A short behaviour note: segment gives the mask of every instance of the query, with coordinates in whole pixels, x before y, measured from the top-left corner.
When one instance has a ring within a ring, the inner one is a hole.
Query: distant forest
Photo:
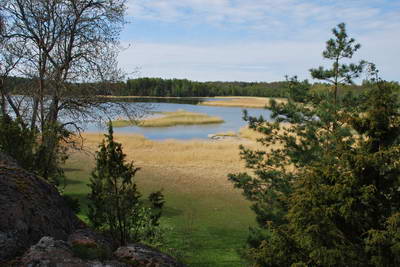
[[[201,97],[224,96],[251,96],[274,97],[283,97],[285,94],[285,89],[287,86],[287,81],[271,82],[270,83],[264,82],[201,82],[191,81],[184,79],[172,79],[150,78],[140,78],[138,79],[128,80],[125,89],[121,93],[121,95],[153,96],[162,97]]]
[[[287,97],[289,93],[289,81],[265,82],[200,82],[183,79],[142,78],[130,79],[125,82],[111,83],[75,84],[71,85],[71,89],[84,92],[91,91],[98,95],[131,96],[168,97],[202,97],[225,96],[246,96],[269,97]],[[7,82],[12,91],[17,94],[25,94],[29,95],[29,88],[35,85],[35,81],[30,79],[15,77],[10,77]],[[311,84],[306,80],[301,83],[315,91],[328,89],[330,85],[323,83],[315,83]],[[342,93],[349,91],[358,92],[368,87],[368,84],[363,83],[362,85],[346,85],[342,87]],[[400,88],[398,82],[392,82],[395,84]]]

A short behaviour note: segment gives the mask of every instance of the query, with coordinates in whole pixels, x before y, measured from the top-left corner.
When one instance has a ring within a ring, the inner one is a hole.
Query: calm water
[[[190,139],[207,139],[209,134],[213,134],[230,131],[238,132],[239,129],[248,124],[242,119],[244,108],[232,107],[224,107],[204,106],[192,104],[164,103],[154,103],[154,111],[177,111],[179,108],[191,112],[204,113],[211,116],[217,116],[223,119],[226,122],[219,124],[197,125],[165,127],[142,127],[132,126],[113,129],[117,133],[135,133],[143,135],[147,138],[154,140],[177,139],[187,140]],[[258,116],[262,115],[265,119],[269,119],[271,114],[269,110],[263,109],[246,108],[250,116]],[[104,132],[105,128],[97,124],[88,124],[85,129],[90,132]]]

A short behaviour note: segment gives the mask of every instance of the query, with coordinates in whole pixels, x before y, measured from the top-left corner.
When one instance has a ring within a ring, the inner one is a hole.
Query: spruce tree
[[[400,125],[398,100],[391,84],[383,81],[375,80],[371,89],[367,93],[356,98],[342,97],[339,93],[341,84],[349,83],[360,74],[365,62],[355,65],[340,65],[340,59],[351,58],[360,45],[353,45],[354,39],[348,39],[344,24],[339,24],[333,31],[336,38],[327,42],[327,49],[322,55],[333,60],[333,69],[326,71],[322,68],[310,71],[315,78],[333,80],[331,92],[313,93],[308,91],[304,97],[305,103],[296,102],[290,98],[287,104],[270,103],[274,122],[268,122],[263,119],[245,116],[251,128],[265,135],[259,141],[265,148],[255,151],[241,147],[241,155],[251,173],[230,174],[229,177],[236,187],[242,189],[245,196],[251,201],[260,227],[250,231],[248,256],[258,266],[399,266],[400,228],[399,178],[400,168],[398,161],[400,150],[398,143]]]

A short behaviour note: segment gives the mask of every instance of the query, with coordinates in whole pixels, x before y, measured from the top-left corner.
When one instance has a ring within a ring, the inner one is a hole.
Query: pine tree
[[[260,227],[251,231],[248,254],[257,266],[399,266],[400,226],[400,199],[399,182],[400,166],[398,162],[400,150],[398,143],[400,125],[398,100],[391,84],[376,80],[371,90],[367,93],[356,98],[343,97],[338,94],[341,83],[352,83],[352,78],[357,77],[365,63],[343,67],[339,61],[344,58],[351,58],[360,45],[351,46],[353,39],[348,40],[344,24],[340,24],[333,32],[336,38],[328,41],[326,50],[323,55],[334,60],[333,69],[326,71],[321,68],[311,71],[313,77],[333,80],[332,92],[313,93],[309,92],[305,95],[305,104],[296,102],[291,98],[287,104],[279,104],[272,102],[271,108],[275,122],[267,122],[262,118],[245,117],[249,122],[249,127],[266,135],[258,141],[266,148],[254,151],[242,147],[241,154],[252,174],[242,173],[228,175],[236,187],[242,189],[245,196],[251,201]]]
[[[353,79],[360,76],[366,63],[365,61],[361,61],[357,64],[352,63],[348,64],[341,62],[345,59],[351,59],[356,51],[361,48],[361,44],[355,44],[355,39],[348,37],[344,23],[340,23],[332,32],[336,38],[332,38],[326,42],[326,48],[322,54],[324,58],[332,61],[332,66],[329,70],[321,66],[316,69],[310,69],[311,76],[315,79],[319,79],[332,84],[332,92],[334,101],[337,102],[340,86],[347,84],[353,84]]]

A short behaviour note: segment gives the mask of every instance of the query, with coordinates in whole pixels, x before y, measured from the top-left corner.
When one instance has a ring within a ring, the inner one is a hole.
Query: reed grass
[[[270,100],[274,100],[278,103],[286,103],[288,99],[282,98],[278,98],[258,97],[226,97],[226,100],[210,101],[201,102],[199,105],[215,106],[236,107],[258,108],[262,108],[269,107],[270,105]]]
[[[258,139],[264,137],[262,136],[264,135],[259,132],[255,131],[251,129],[247,126],[243,126],[239,131],[239,136],[246,139],[256,141]]]
[[[210,124],[221,123],[225,122],[219,117],[214,116],[210,116],[206,114],[190,112],[183,110],[179,110],[174,112],[160,112],[161,117],[152,118],[138,121],[137,124],[129,120],[120,119],[118,120],[112,121],[113,127],[124,127],[129,126],[136,125],[140,127],[168,127],[180,125],[193,125]]]

